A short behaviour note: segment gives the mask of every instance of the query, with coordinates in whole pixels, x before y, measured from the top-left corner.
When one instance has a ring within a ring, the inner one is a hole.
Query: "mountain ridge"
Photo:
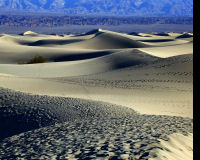
[[[76,14],[99,15],[123,15],[144,16],[193,16],[193,0],[114,0],[110,1],[104,0],[75,0],[77,1],[71,0],[15,0],[0,0],[0,9],[3,10],[29,11],[40,12],[54,12],[72,14]]]

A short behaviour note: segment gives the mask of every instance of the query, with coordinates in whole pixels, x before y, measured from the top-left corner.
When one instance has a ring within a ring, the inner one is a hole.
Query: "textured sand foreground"
[[[190,143],[184,145],[189,146],[184,150],[178,150],[183,145],[177,147],[162,143],[170,143],[167,136],[174,133],[182,134],[186,136],[193,131],[193,125],[192,120],[188,118],[164,116],[144,115],[137,113],[133,110],[128,108],[107,103],[83,100],[81,99],[54,97],[30,95],[5,89],[0,89],[0,104],[1,108],[0,117],[1,137],[5,139],[0,142],[0,159],[13,159],[17,158],[32,159],[73,159],[71,158],[81,159],[146,159],[158,157],[156,150],[168,147],[168,151],[176,160],[176,150],[169,148],[172,146],[179,151],[178,153],[184,154],[192,150]],[[18,135],[14,135],[18,132],[24,132]],[[167,153],[162,151],[162,156]],[[5,136],[13,136],[8,138]],[[184,136],[182,140],[184,143]],[[171,154],[175,152],[175,155]]]
[[[193,33],[139,33],[123,34],[99,29],[80,35],[68,35],[56,36],[39,34],[29,31],[21,35],[15,35],[1,34],[0,39],[0,88],[0,140],[0,159],[98,159],[175,159],[187,160],[192,159],[193,129]],[[47,59],[48,63],[30,64],[18,64],[22,62],[27,62],[37,54]]]

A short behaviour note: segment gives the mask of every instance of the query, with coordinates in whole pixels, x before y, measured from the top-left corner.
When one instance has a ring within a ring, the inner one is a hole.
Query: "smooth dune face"
[[[80,35],[66,35],[62,36],[44,35],[28,31],[21,35],[10,35],[4,34],[0,35],[0,88],[0,102],[1,106],[0,111],[2,122],[11,119],[6,123],[10,124],[10,128],[1,134],[1,139],[6,138],[0,145],[12,143],[14,147],[25,139],[26,135],[30,137],[30,147],[26,147],[27,153],[23,158],[28,159],[32,156],[28,151],[33,147],[40,147],[35,142],[37,135],[42,142],[42,133],[55,143],[60,142],[57,147],[63,150],[62,139],[64,133],[74,133],[78,138],[76,139],[70,134],[64,138],[65,140],[70,138],[77,142],[74,149],[77,153],[73,153],[67,150],[63,154],[69,158],[81,158],[87,149],[90,154],[91,158],[99,158],[93,155],[104,155],[104,159],[117,156],[123,159],[134,157],[137,159],[161,159],[166,156],[169,159],[179,159],[183,158],[179,149],[173,146],[180,145],[185,152],[189,160],[193,157],[191,155],[192,151],[182,141],[174,136],[178,132],[184,135],[184,141],[192,142],[192,136],[187,136],[192,130],[193,106],[193,35],[190,33],[132,33],[128,34],[118,33],[99,29]],[[87,143],[80,138],[86,139],[95,133],[95,126],[100,126],[97,129],[97,137],[93,139],[88,139],[93,147],[105,147],[106,141],[110,141],[109,147],[101,152],[97,150],[89,149],[85,146],[85,151],[81,154],[80,146]],[[35,56],[41,56],[47,59],[47,63],[29,64],[19,64],[28,62]],[[154,137],[155,139],[148,138],[144,140],[139,135],[134,138],[129,135],[136,135],[138,126],[143,126],[143,120],[145,124],[141,131],[144,137]],[[9,155],[14,154],[14,148],[1,147],[0,151],[9,153]],[[42,150],[41,154],[50,153],[51,145],[47,144]],[[74,131],[70,129],[67,131],[67,126],[73,127],[80,124],[80,130]],[[19,130],[13,129],[15,120],[22,125]],[[51,159],[55,158],[53,153],[59,152],[53,149],[51,154],[46,157]],[[121,130],[119,135],[112,134],[119,132],[114,126],[115,123]],[[168,142],[163,135],[168,135],[173,134]],[[103,131],[100,129],[111,130],[111,134]],[[155,150],[148,144],[154,144],[155,141]],[[70,143],[68,147],[73,149],[73,143]],[[163,126],[169,126],[166,130],[162,130]],[[83,128],[93,121],[90,127]],[[1,127],[7,128],[4,124],[0,122]],[[145,153],[139,150],[144,147]],[[137,127],[133,128],[135,122],[137,122]],[[84,135],[80,131],[89,132]],[[165,150],[159,150],[159,148],[168,148]],[[58,130],[62,130],[64,128],[63,132],[59,133]],[[120,134],[127,135],[122,138]],[[6,158],[6,155],[4,155],[0,158]],[[40,156],[35,154],[36,159]],[[8,99],[13,99],[12,103]],[[122,134],[122,130],[127,130]],[[116,140],[111,138],[116,136]],[[134,149],[139,151],[134,153]],[[171,153],[167,150],[173,150]],[[119,152],[115,148],[119,148]]]
[[[178,55],[189,54],[193,54],[193,42],[186,42],[188,43],[181,44],[171,45],[170,43],[169,47],[168,45],[166,50],[166,46],[156,47],[146,48],[142,48],[141,51],[148,53],[152,55],[165,58]]]

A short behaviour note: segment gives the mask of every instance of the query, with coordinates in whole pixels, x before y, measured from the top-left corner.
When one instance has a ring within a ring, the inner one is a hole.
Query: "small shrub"
[[[41,56],[36,56],[34,57],[27,62],[27,64],[41,63],[43,63],[47,62],[47,59]]]
[[[47,59],[41,56],[36,56],[32,58],[28,61],[26,62],[20,62],[17,64],[32,64],[39,63],[43,63],[47,62]]]

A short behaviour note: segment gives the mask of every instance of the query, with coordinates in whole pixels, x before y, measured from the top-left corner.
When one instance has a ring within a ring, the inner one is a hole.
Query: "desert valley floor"
[[[44,35],[28,31],[21,35],[0,34],[0,159],[45,159],[57,160],[74,159],[88,160],[93,159],[111,160],[120,159],[141,160],[145,159],[158,160],[164,159],[175,160],[189,160],[193,158],[193,33],[136,33],[126,34],[98,29],[81,35]],[[41,56],[47,59],[47,63],[25,64],[35,56]]]

